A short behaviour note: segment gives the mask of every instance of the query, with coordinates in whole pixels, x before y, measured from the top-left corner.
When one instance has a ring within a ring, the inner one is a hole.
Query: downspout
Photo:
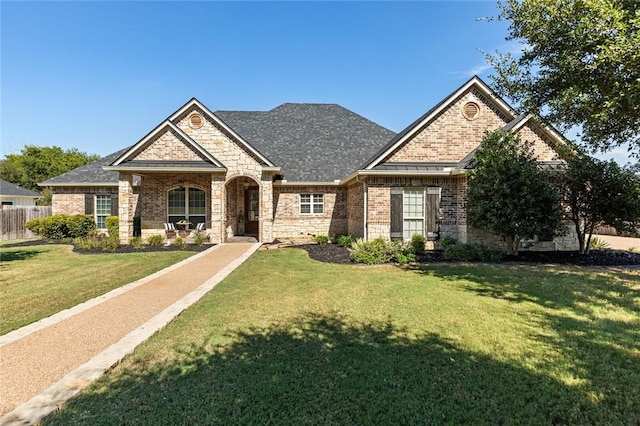
[[[367,193],[368,189],[365,181],[361,181],[359,176],[356,176],[356,182],[362,183],[363,187],[364,207],[363,228],[363,237],[364,241],[368,241],[368,221],[367,223],[368,215],[368,200]]]

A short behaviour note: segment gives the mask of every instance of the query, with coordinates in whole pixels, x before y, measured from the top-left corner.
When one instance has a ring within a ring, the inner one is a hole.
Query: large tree
[[[576,154],[567,159],[568,170],[560,176],[559,181],[563,204],[567,211],[567,215],[573,223],[579,242],[580,253],[584,254],[589,252],[591,237],[594,231],[598,226],[607,225],[613,226],[620,232],[636,232],[640,224],[640,176],[635,174],[629,169],[624,169],[613,161],[603,161],[581,154]]]
[[[82,152],[75,148],[64,150],[58,146],[44,147],[32,145],[27,145],[22,149],[20,154],[12,154],[6,155],[5,159],[0,160],[0,178],[34,191],[40,191],[38,184],[39,183],[100,158],[96,155],[92,155]]]
[[[467,206],[468,221],[472,226],[503,236],[507,243],[507,254],[517,254],[520,241],[524,238],[532,238],[537,235],[552,236],[561,234],[564,229],[562,225],[563,214],[557,193],[549,183],[547,175],[540,169],[530,146],[512,133],[499,130],[486,133],[480,146],[476,151],[471,172],[468,179]]]
[[[582,141],[595,150],[605,151],[628,142],[632,155],[640,156],[640,0],[506,0],[499,2],[500,18],[510,23],[507,39],[521,43],[524,50],[520,56],[498,53],[486,57],[496,70],[496,75],[492,76],[495,89],[502,95],[511,98],[525,110],[539,114],[554,124],[565,129],[572,127],[580,127]]]

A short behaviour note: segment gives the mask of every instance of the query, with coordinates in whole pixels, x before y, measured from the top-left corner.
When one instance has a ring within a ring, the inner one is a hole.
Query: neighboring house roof
[[[86,186],[118,186],[118,172],[104,170],[102,166],[108,166],[130,148],[126,148],[108,155],[96,161],[79,167],[63,174],[50,179],[39,184],[41,186],[75,186],[79,185]]]
[[[7,197],[22,197],[43,198],[40,194],[17,185],[7,181],[0,179],[0,196]]]
[[[286,103],[269,111],[216,111],[215,115],[219,117],[254,147],[281,167],[286,181],[305,182],[332,182],[342,179],[352,172],[391,138],[395,133],[337,104],[312,104]]]

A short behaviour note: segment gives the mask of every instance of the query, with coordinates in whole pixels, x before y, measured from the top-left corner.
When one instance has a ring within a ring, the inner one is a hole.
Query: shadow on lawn
[[[580,388],[595,395],[602,410],[624,413],[616,422],[640,425],[640,275],[622,270],[607,274],[576,268],[555,267],[549,270],[539,266],[515,266],[508,268],[489,266],[457,265],[430,268],[416,268],[417,272],[459,282],[464,279],[469,283],[463,287],[483,297],[497,298],[517,303],[533,303],[539,307],[522,320],[531,325],[531,339],[544,342],[549,347],[560,352],[567,361],[565,367],[572,375],[584,381]]]
[[[233,335],[233,345],[206,350],[209,342],[178,352],[169,363],[156,366],[141,360],[126,368],[123,374],[111,375],[92,393],[84,392],[50,420],[50,424],[88,423],[119,424],[433,424],[453,423],[457,424],[622,423],[633,420],[593,403],[584,393],[543,375],[538,375],[517,366],[503,363],[484,355],[466,352],[434,334],[411,339],[390,323],[371,323],[355,325],[343,318],[310,315],[287,322]]]
[[[0,255],[2,262],[7,262],[25,260],[32,258],[36,256],[50,250],[45,248],[34,248],[32,249],[12,249],[4,250]]]

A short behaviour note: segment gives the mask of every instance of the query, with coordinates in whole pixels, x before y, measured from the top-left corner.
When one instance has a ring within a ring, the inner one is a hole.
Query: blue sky
[[[1,2],[1,105],[0,156],[18,152],[27,144],[77,149],[102,156],[133,144],[194,96],[213,110],[268,110],[286,102],[337,103],[396,132],[400,131],[476,73],[488,83],[490,70],[481,52],[516,50],[517,46],[505,40],[507,23],[477,19],[498,14],[495,1],[370,2],[145,2]],[[625,150],[613,154],[626,163]]]

